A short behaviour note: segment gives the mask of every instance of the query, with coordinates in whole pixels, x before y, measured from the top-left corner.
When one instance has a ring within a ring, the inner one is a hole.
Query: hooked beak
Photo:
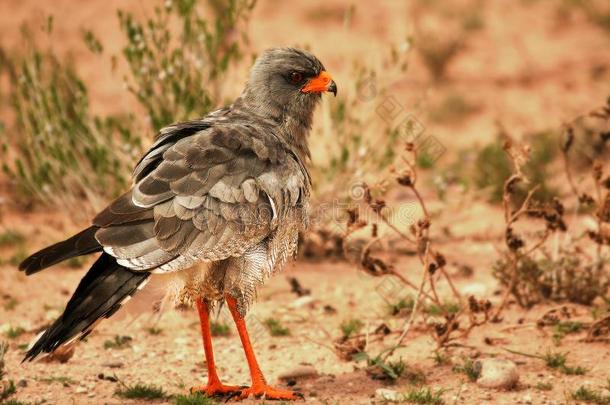
[[[305,93],[309,93],[313,92],[317,93],[328,92],[332,92],[336,96],[337,92],[337,88],[336,84],[332,79],[329,73],[325,71],[321,71],[319,75],[311,79],[302,87],[301,92]]]

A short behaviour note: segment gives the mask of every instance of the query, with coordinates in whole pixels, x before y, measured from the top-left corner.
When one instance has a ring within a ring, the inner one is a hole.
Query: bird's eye
[[[293,71],[290,75],[290,80],[292,84],[297,84],[301,82],[303,78],[303,77],[302,73],[295,71]]]

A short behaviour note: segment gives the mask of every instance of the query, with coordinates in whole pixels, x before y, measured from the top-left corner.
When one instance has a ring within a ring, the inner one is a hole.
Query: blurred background
[[[610,154],[610,3],[604,0],[432,1],[330,1],[284,2],[275,0],[57,1],[0,0],[0,296],[0,403],[62,403],[73,395],[77,403],[122,403],[150,399],[167,402],[196,399],[178,397],[204,377],[203,362],[192,368],[192,358],[203,359],[192,308],[162,316],[108,321],[72,352],[44,363],[17,365],[29,341],[59,314],[90,261],[81,258],[28,279],[15,266],[33,251],[61,239],[88,224],[91,217],[130,185],[130,172],[159,129],[173,122],[200,117],[238,97],[254,58],[268,47],[291,46],[307,49],[322,61],[339,87],[337,98],[324,97],[310,139],[315,196],[311,231],[303,235],[298,261],[262,289],[250,322],[260,326],[255,345],[271,380],[298,386],[311,400],[326,403],[367,403],[392,399],[422,403],[561,403],[566,400],[610,403],[609,338],[610,334],[608,248],[610,244]],[[221,375],[247,384],[247,373],[236,337],[221,312],[217,321]],[[483,379],[488,357],[501,357],[515,367],[520,383],[510,380],[498,396]],[[130,397],[130,389],[147,382],[142,396]]]

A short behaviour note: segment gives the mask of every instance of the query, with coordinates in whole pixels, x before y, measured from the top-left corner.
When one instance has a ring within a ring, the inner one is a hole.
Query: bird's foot
[[[204,394],[209,397],[221,397],[228,396],[232,397],[240,394],[244,387],[237,386],[225,385],[219,382],[210,382],[206,385],[190,387],[190,393],[200,393]]]
[[[237,395],[239,399],[245,399],[253,396],[256,398],[263,398],[269,400],[295,400],[303,398],[303,394],[294,391],[277,389],[269,386],[265,384],[256,384],[251,387],[246,388],[241,390],[241,393]]]

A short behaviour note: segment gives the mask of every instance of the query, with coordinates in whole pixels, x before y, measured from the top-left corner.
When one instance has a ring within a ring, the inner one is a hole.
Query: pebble
[[[400,402],[404,400],[404,396],[400,393],[394,390],[382,388],[380,388],[375,391],[375,397],[382,400],[394,402]]]
[[[296,309],[304,307],[309,305],[313,303],[316,299],[310,295],[305,295],[294,300],[290,305],[290,307]]]
[[[463,295],[467,297],[469,296],[473,296],[477,298],[483,298],[489,296],[490,294],[488,287],[484,283],[471,283],[461,288],[460,291]]]
[[[476,384],[486,388],[509,389],[513,388],[518,383],[519,377],[516,364],[509,360],[489,358],[475,361],[475,366],[480,370],[480,374]]]
[[[528,393],[523,396],[522,401],[525,404],[532,404],[532,398],[531,394]]]

